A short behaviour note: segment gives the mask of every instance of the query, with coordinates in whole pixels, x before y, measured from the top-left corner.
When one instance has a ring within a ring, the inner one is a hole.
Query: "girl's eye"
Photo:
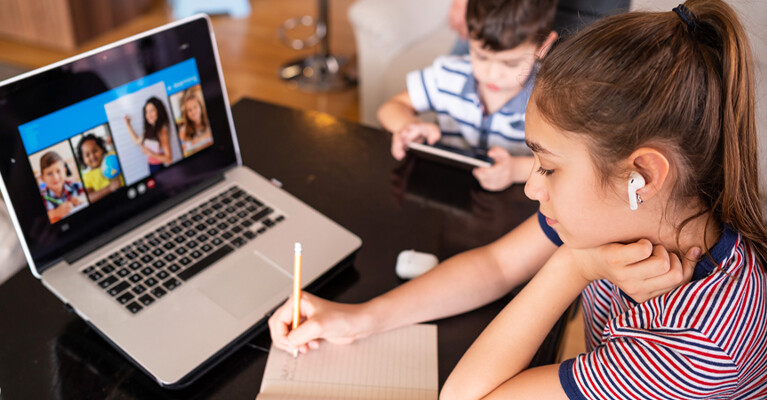
[[[555,170],[545,169],[542,167],[540,165],[536,172],[544,176],[548,176],[552,174],[554,171]]]

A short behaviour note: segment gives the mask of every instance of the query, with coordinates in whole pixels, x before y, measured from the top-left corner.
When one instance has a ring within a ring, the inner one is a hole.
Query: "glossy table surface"
[[[521,184],[501,193],[484,192],[468,172],[413,158],[398,163],[389,154],[390,135],[383,131],[340,120],[323,113],[300,111],[244,98],[232,108],[244,164],[266,177],[279,180],[285,189],[360,236],[364,242],[352,265],[314,293],[340,302],[361,302],[401,284],[393,271],[397,254],[405,248],[434,253],[440,260],[498,238],[536,211],[537,204],[525,198]],[[180,390],[163,389],[122,357],[74,314],[70,312],[32,276],[28,269],[24,269],[0,286],[0,385],[2,399],[195,399],[199,398],[254,399],[258,391],[267,356],[263,349],[269,346],[268,332],[261,333],[187,388]],[[438,321],[440,385],[478,334],[510,299],[511,295],[470,313]],[[544,344],[534,363],[553,362],[561,329],[558,325]]]

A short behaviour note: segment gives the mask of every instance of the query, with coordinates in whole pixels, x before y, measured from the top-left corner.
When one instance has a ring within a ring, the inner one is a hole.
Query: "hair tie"
[[[689,32],[694,32],[698,24],[698,20],[696,16],[683,4],[679,4],[678,6],[672,9],[686,24]]]

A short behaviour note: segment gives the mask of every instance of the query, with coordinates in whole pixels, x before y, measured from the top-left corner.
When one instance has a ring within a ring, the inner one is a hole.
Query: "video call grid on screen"
[[[102,156],[104,163],[100,165],[105,179],[112,190],[138,182],[151,175],[150,158],[142,148],[149,148],[147,139],[136,145],[129,131],[128,124],[140,139],[143,135],[145,120],[145,108],[150,99],[158,99],[161,109],[156,112],[165,116],[165,125],[171,157],[170,161],[161,164],[166,167],[213,144],[212,136],[209,131],[204,141],[198,143],[193,151],[181,150],[193,147],[178,137],[184,121],[185,99],[196,99],[205,117],[205,104],[195,59],[189,59],[19,126],[19,132],[41,195],[41,200],[47,211],[51,223],[55,223],[81,210],[102,197],[92,195],[97,191],[82,187],[87,175],[96,175],[89,170],[96,168],[79,157],[83,138],[90,135],[102,138],[104,147]],[[52,158],[62,162],[50,164],[46,171],[62,168],[64,177],[53,183],[57,190],[51,190],[39,160],[48,152],[56,155]],[[162,152],[156,142],[151,151]],[[64,213],[54,212],[60,207],[65,207]]]

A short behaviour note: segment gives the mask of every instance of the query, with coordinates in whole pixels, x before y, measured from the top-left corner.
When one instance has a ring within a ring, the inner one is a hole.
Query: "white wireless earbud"
[[[636,210],[638,207],[638,200],[641,204],[641,199],[637,193],[637,190],[645,186],[645,181],[643,176],[639,173],[635,171],[632,171],[629,178],[628,187],[628,194],[630,206],[630,210]]]

